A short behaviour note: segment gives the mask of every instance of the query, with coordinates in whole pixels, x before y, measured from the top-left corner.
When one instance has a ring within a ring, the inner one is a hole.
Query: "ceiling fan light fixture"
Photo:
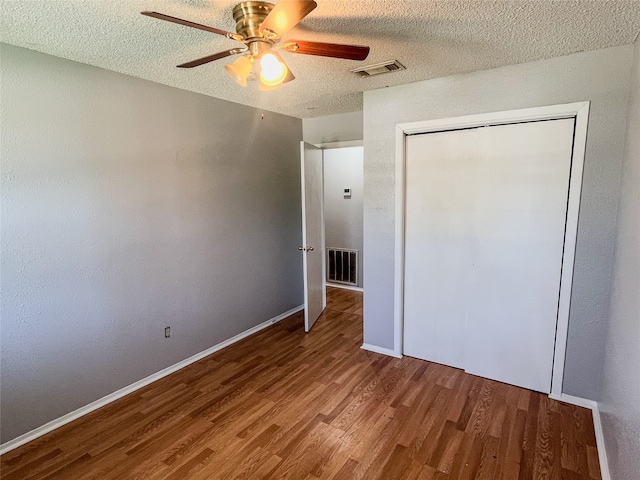
[[[273,85],[267,85],[261,82],[260,82],[259,86],[259,90],[264,92],[269,91],[271,91],[279,88],[283,86],[285,82],[281,82]]]
[[[180,25],[213,33],[239,42],[243,45],[177,65],[178,68],[193,68],[234,55],[245,54],[225,67],[226,72],[241,86],[246,87],[248,81],[260,77],[260,91],[272,90],[292,81],[296,78],[275,49],[281,49],[292,53],[361,61],[366,58],[370,51],[369,46],[336,44],[301,40],[280,41],[283,37],[317,7],[316,0],[279,0],[277,4],[261,0],[245,0],[236,5],[232,12],[236,25],[236,33],[212,27],[153,11],[142,11],[143,15]]]
[[[288,72],[288,69],[285,63],[275,53],[269,52],[261,56],[260,63],[261,71],[260,76],[261,82],[268,87],[272,87],[281,84],[286,77]]]
[[[253,63],[251,55],[243,55],[237,59],[231,64],[225,65],[225,69],[228,74],[239,84],[244,87],[248,86],[247,85],[247,79],[253,68]]]

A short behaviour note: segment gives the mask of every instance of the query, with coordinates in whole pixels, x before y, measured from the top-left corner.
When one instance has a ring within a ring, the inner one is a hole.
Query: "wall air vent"
[[[348,284],[357,286],[358,282],[358,250],[332,248],[334,247],[327,247],[327,281],[334,283]]]
[[[350,71],[359,75],[363,77],[368,77],[376,75],[398,71],[407,69],[400,62],[396,60],[392,60],[354,69],[350,70]]]

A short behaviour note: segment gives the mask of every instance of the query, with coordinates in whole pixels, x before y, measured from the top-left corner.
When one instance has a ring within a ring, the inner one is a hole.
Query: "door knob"
[[[314,250],[314,246],[307,246],[307,251],[312,251]]]
[[[306,249],[302,246],[300,246],[299,245],[298,250],[303,251]]]

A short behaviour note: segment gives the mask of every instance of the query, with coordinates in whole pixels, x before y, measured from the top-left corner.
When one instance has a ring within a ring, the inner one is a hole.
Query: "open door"
[[[326,295],[324,285],[324,250],[323,227],[323,164],[322,149],[301,141],[301,175],[302,197],[302,238],[303,244],[299,248],[303,253],[304,297],[305,319],[305,331],[309,332],[323,311],[326,304]]]

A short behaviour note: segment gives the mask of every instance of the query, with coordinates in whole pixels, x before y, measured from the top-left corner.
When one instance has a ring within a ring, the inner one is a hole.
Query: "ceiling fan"
[[[234,48],[178,65],[179,68],[191,68],[230,56],[243,54],[230,65],[225,65],[225,69],[230,76],[242,86],[246,86],[248,77],[254,72],[260,79],[260,90],[271,90],[279,87],[295,78],[277,50],[282,50],[294,53],[355,60],[363,60],[369,55],[369,46],[347,45],[298,40],[288,40],[281,43],[281,38],[318,6],[314,0],[281,0],[277,5],[262,1],[244,1],[233,8],[233,17],[236,22],[236,33],[226,31],[152,11],[140,12],[144,15],[214,33],[242,43],[241,47]]]

